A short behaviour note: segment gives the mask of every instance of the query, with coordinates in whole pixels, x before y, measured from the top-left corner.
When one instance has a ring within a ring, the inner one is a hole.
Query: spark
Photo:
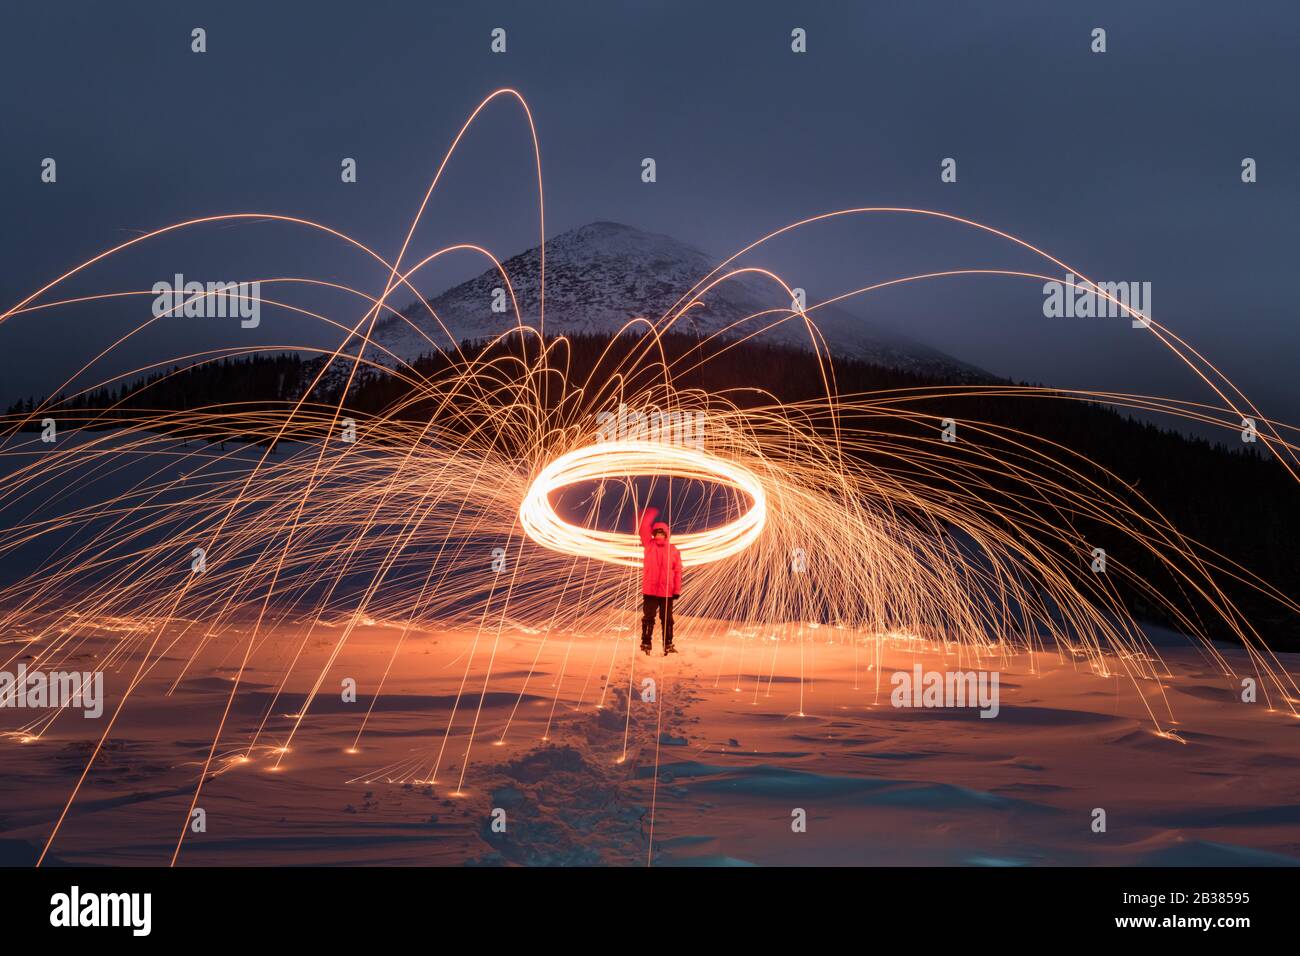
[[[1241,670],[1217,649],[1183,596],[1200,601],[1238,640],[1268,708],[1295,718],[1300,689],[1224,588],[1232,580],[1299,614],[1296,599],[1179,530],[1136,488],[1059,442],[966,415],[960,444],[945,443],[925,402],[976,407],[985,398],[1096,403],[1236,431],[1248,415],[1280,467],[1300,481],[1295,428],[1267,418],[1207,359],[1165,325],[1151,321],[1149,342],[1211,391],[1206,403],[1135,394],[1004,385],[959,385],[841,394],[816,313],[842,299],[961,277],[991,281],[1060,281],[1046,272],[976,269],[902,275],[799,308],[781,276],[732,263],[774,238],[846,216],[923,217],[1035,255],[1088,283],[1084,274],[1029,242],[985,224],[934,210],[871,206],[831,211],[774,230],[722,262],[660,316],[631,319],[586,378],[574,371],[569,339],[545,336],[545,227],[540,154],[531,110],[515,90],[497,90],[476,108],[447,149],[392,262],[339,230],[298,217],[245,212],[195,218],[141,234],[91,257],[0,314],[0,328],[78,304],[148,295],[147,288],[60,299],[52,294],[68,280],[139,244],[247,220],[336,237],[386,276],[377,295],[323,280],[270,275],[262,305],[318,322],[338,338],[326,349],[293,341],[174,355],[121,374],[106,363],[157,326],[158,315],[127,331],[48,394],[60,397],[0,422],[0,456],[14,464],[0,490],[0,508],[18,518],[0,531],[0,558],[47,539],[58,544],[39,570],[0,591],[0,633],[21,633],[6,663],[31,653],[31,667],[64,665],[92,650],[125,675],[123,689],[42,847],[43,861],[133,697],[176,692],[209,666],[223,668],[222,704],[188,806],[196,807],[202,787],[262,754],[272,774],[313,717],[327,676],[360,628],[393,636],[379,680],[346,754],[356,754],[411,633],[461,631],[468,647],[440,665],[456,687],[440,741],[348,781],[438,781],[451,737],[463,744],[453,798],[474,794],[471,761],[482,721],[503,748],[535,670],[549,650],[560,662],[542,742],[558,738],[553,722],[562,697],[570,713],[617,714],[619,694],[627,708],[619,766],[629,761],[636,654],[625,625],[636,596],[641,544],[605,518],[633,519],[641,508],[637,480],[718,491],[726,507],[673,537],[690,572],[690,614],[679,623],[683,639],[721,644],[716,681],[735,650],[734,691],[754,672],[753,701],[772,697],[778,656],[798,652],[799,681],[789,717],[806,718],[820,644],[847,642],[868,658],[863,690],[879,697],[883,652],[951,655],[960,663],[1028,657],[1047,650],[1098,675],[1128,678],[1157,736],[1182,743],[1162,681],[1170,673],[1112,583],[1121,581],[1186,633],[1230,680]],[[458,146],[483,110],[497,100],[517,102],[531,131],[542,253],[536,322],[526,321],[508,271],[490,250],[460,242],[407,261],[428,204]],[[298,396],[282,402],[234,401],[179,410],[128,411],[122,402],[74,414],[60,404],[138,376],[286,349],[319,355]],[[806,331],[819,373],[815,397],[786,403],[758,390],[707,393],[693,383],[716,357],[789,321]],[[415,286],[423,269],[451,254],[480,257],[500,274],[514,322],[485,347],[468,355]],[[684,358],[668,358],[664,338],[714,289],[743,275],[770,283],[777,306],[738,319]],[[698,448],[659,441],[599,441],[598,415],[621,405],[699,415],[708,423]],[[1162,593],[1120,561],[1107,576],[1088,573],[1081,521],[1170,574],[1181,594]],[[514,707],[496,721],[483,715],[503,639],[537,642]],[[430,375],[385,352],[371,337],[380,315],[404,323],[446,362]],[[373,414],[346,409],[348,387],[363,373],[392,377],[402,396]],[[356,299],[359,315],[323,316],[279,298],[301,288],[326,288]],[[647,863],[652,861],[664,700],[672,665],[659,663]],[[227,726],[255,673],[271,677],[252,728]],[[587,484],[602,489],[584,517],[561,518],[554,499]],[[23,428],[55,415],[75,436],[46,447]],[[420,328],[389,302],[398,293],[415,297],[437,328]],[[609,641],[580,673],[569,673],[576,641]],[[81,502],[100,482],[130,472],[128,489]],[[193,435],[246,435],[240,447],[188,444]],[[201,575],[176,556],[200,545],[208,558]],[[34,742],[59,715],[6,736]],[[320,388],[341,371],[342,399],[323,403]],[[364,441],[336,441],[342,418],[351,417]],[[489,546],[501,548],[506,574],[482,559]],[[178,862],[189,823],[186,815],[170,861]]]

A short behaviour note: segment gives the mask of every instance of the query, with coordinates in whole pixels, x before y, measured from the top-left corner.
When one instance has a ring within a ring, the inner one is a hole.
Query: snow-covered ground
[[[1160,686],[1099,678],[1048,652],[1000,664],[1000,712],[990,720],[971,710],[898,709],[891,705],[889,675],[919,663],[927,670],[954,670],[956,658],[897,647],[885,653],[878,679],[868,649],[822,629],[799,642],[740,635],[713,621],[682,621],[678,656],[637,654],[629,617],[568,633],[414,631],[406,637],[355,752],[350,752],[401,630],[401,622],[378,622],[359,628],[341,649],[278,771],[279,748],[341,631],[317,630],[293,670],[285,693],[270,704],[305,632],[288,629],[268,635],[243,679],[218,754],[239,755],[269,708],[271,715],[249,763],[229,764],[202,789],[207,832],[187,834],[182,861],[195,864],[470,864],[769,865],[802,864],[1106,865],[1289,864],[1300,862],[1300,722],[1263,704],[1241,704],[1229,684],[1191,649],[1161,649],[1171,671],[1162,688],[1175,710],[1180,741],[1156,734],[1140,697],[1156,700]],[[51,860],[81,863],[156,864],[168,861],[239,662],[241,633],[210,648],[171,698],[164,694],[182,661],[168,661],[133,697],[58,836]],[[31,863],[80,772],[101,722],[68,715],[34,744],[0,739],[6,773],[0,777],[0,863]],[[357,680],[358,702],[343,702],[339,688],[346,676]],[[110,705],[120,694],[127,672],[108,675]],[[505,833],[492,831],[493,810],[504,810]],[[1092,830],[1097,808],[1106,811],[1106,832]],[[647,676],[655,681],[655,700],[642,700]],[[16,724],[13,710],[0,712],[5,729]],[[104,643],[86,647],[88,668]],[[806,832],[791,826],[802,809]]]
[[[897,709],[890,704],[890,676],[919,662],[925,670],[968,669],[969,663],[906,644],[892,647],[875,669],[872,647],[833,630],[806,631],[803,640],[772,641],[721,622],[690,619],[690,592],[683,598],[679,656],[646,658],[635,652],[632,609],[560,634],[489,622],[482,633],[415,626],[392,657],[405,622],[368,622],[357,628],[325,669],[343,629],[284,625],[260,635],[218,748],[218,757],[239,755],[267,719],[248,763],[219,762],[201,797],[208,830],[187,835],[182,861],[196,863],[857,864],[1289,864],[1300,861],[1300,721],[1266,703],[1241,703],[1238,688],[1176,634],[1151,634],[1171,674],[1161,685],[1100,677],[1050,652],[1000,663],[999,716],[983,720],[972,710]],[[167,694],[186,659],[167,658],[131,697],[61,829],[49,859],[83,863],[161,864],[169,858],[245,648],[246,626],[209,641],[174,693]],[[64,713],[37,742],[0,735],[0,865],[32,863],[79,776],[105,722]],[[200,464],[221,449],[193,444],[110,461],[103,478],[57,502],[57,508],[84,506],[136,484],[201,474]],[[87,622],[92,637],[69,664],[91,671],[131,622]],[[0,635],[0,656],[11,670],[35,651],[20,624]],[[110,716],[139,660],[132,653],[104,676]],[[277,772],[272,769],[308,691],[324,671],[320,689]],[[1178,739],[1156,734],[1144,700],[1159,712],[1162,695],[1174,709]],[[3,472],[44,451],[9,442]],[[0,708],[0,731],[14,731],[37,715]],[[34,567],[30,548],[5,561],[8,580]],[[219,467],[241,474],[258,456],[245,448]],[[355,751],[351,751],[384,672],[388,677]],[[357,702],[340,698],[344,678],[356,680]],[[491,830],[493,809],[505,811],[505,833]],[[1279,656],[1293,676],[1300,668],[1300,654]],[[1223,650],[1236,668],[1250,674],[1240,652]],[[1106,811],[1106,832],[1092,831],[1096,809]],[[797,810],[806,812],[806,832],[791,829]],[[655,680],[655,700],[642,700],[646,677]],[[69,434],[60,441],[88,442],[97,436]],[[68,493],[56,484],[40,497]]]

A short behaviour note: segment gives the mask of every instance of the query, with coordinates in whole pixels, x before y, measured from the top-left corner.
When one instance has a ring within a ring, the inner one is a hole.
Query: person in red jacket
[[[640,537],[644,547],[642,580],[643,604],[641,650],[647,654],[651,653],[656,614],[661,619],[664,637],[664,654],[677,653],[673,643],[673,603],[680,594],[682,570],[681,559],[677,548],[669,542],[669,528],[665,522],[654,520],[659,513],[656,508],[648,508],[642,516],[639,526]]]

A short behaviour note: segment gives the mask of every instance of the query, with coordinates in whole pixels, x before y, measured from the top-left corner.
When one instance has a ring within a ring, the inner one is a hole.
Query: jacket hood
[[[664,531],[666,539],[671,539],[671,533],[669,527],[664,521],[657,521],[653,523],[651,531],[652,538],[655,532],[662,529]]]

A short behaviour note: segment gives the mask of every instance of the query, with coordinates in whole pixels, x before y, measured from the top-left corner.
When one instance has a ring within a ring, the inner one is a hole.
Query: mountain
[[[715,268],[720,260],[676,239],[612,222],[593,222],[550,239],[546,244],[546,334],[612,333],[632,317],[661,318],[693,285]],[[811,314],[834,354],[896,368],[959,379],[988,378],[987,373],[937,350],[871,324],[842,309],[830,305]],[[674,328],[692,335],[709,335],[755,313],[788,307],[778,286],[765,277],[748,274],[722,282],[704,296],[704,306],[692,309]],[[493,290],[503,286],[500,274],[493,268],[430,299],[431,306],[459,341],[494,337],[514,325],[514,311],[492,312]],[[525,323],[536,327],[539,315],[540,249],[536,247],[502,262],[514,288]],[[374,339],[407,362],[432,350],[428,342],[400,318],[392,317],[377,324]],[[797,319],[763,333],[762,340],[808,348],[808,334]],[[447,338],[422,304],[416,302],[401,312],[441,347]],[[731,335],[747,334],[781,316],[772,315],[740,325]]]

